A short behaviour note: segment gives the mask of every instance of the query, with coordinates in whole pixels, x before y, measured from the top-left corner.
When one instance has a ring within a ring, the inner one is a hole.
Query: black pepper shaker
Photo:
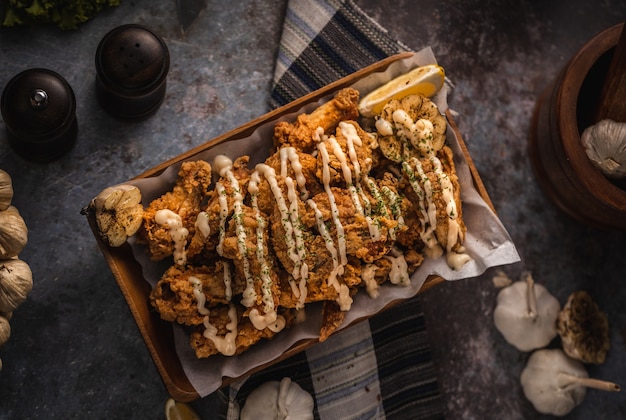
[[[169,51],[163,39],[152,30],[144,26],[136,24],[129,24],[116,27],[104,36],[97,47],[95,59],[96,71],[96,95],[101,106],[112,115],[124,119],[143,119],[154,113],[160,106],[165,96],[166,82],[170,62]]]
[[[10,144],[17,153],[26,159],[41,162],[51,161],[59,157],[70,149],[75,143],[77,135],[76,102],[74,93],[68,82],[61,76],[52,70],[41,68],[32,68],[19,73],[10,80],[3,90],[0,103],[2,115],[7,131],[7,137]]]

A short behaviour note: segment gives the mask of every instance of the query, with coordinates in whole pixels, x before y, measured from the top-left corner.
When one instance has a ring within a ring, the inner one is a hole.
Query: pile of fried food
[[[466,228],[463,221],[460,191],[451,149],[445,144],[447,122],[432,100],[417,94],[390,101],[380,114],[368,120],[358,113],[359,92],[347,87],[311,113],[299,115],[295,122],[279,122],[274,127],[273,149],[265,162],[252,166],[247,155],[235,158],[219,156],[211,163],[202,160],[182,162],[175,186],[142,210],[142,226],[137,232],[139,243],[144,243],[152,260],[174,259],[150,294],[150,302],[163,319],[183,325],[190,330],[190,343],[198,358],[238,354],[298,322],[308,304],[322,305],[323,320],[319,338],[322,342],[340,326],[357,293],[363,292],[376,299],[380,285],[386,282],[405,286],[424,259],[444,256],[451,267],[459,269],[470,259],[463,247]],[[139,211],[137,196],[128,207]]]

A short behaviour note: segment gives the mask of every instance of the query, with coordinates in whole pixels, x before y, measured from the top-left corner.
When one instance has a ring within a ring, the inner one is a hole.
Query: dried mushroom
[[[610,347],[609,329],[607,315],[602,312],[589,294],[584,291],[578,291],[571,294],[562,310],[559,314],[556,325],[557,331],[561,338],[564,351],[568,356],[586,363],[600,364],[604,362]]]
[[[529,351],[546,346],[557,334],[555,323],[560,309],[560,305],[557,299],[549,293],[544,286],[535,283],[531,275],[527,273],[525,281],[517,281],[504,288],[498,293],[497,304],[494,313],[494,322],[496,327],[502,334],[507,341],[521,351]]]
[[[277,381],[270,381],[263,384],[250,393],[242,410],[240,420],[246,420],[269,419],[276,420],[286,420],[291,419],[306,420],[313,419],[314,400],[310,394],[304,390],[296,383],[292,382],[290,378],[283,378],[280,383]]]
[[[619,179],[626,177],[626,123],[618,122],[608,119],[604,119],[584,130],[581,137],[581,141],[588,157],[594,166],[606,176],[610,178]]]
[[[0,259],[5,259],[14,257],[18,255],[26,245],[28,240],[28,230],[26,225],[18,210],[14,206],[10,206],[5,210],[0,212]]]
[[[582,402],[586,395],[586,388],[593,388],[608,391],[620,391],[620,386],[614,383],[589,378],[587,372],[581,363],[570,358],[560,349],[542,349],[534,352],[530,357],[525,368],[522,372],[520,380],[526,397],[540,413],[558,416],[563,416],[567,414]]]

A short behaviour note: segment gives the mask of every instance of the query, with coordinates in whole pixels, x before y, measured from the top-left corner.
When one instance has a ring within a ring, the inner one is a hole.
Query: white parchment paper
[[[453,129],[447,129],[447,142],[454,152],[456,167],[462,190],[463,213],[467,229],[465,246],[472,259],[459,271],[450,270],[444,259],[428,260],[412,275],[410,285],[406,287],[387,284],[381,287],[379,296],[374,300],[364,292],[356,295],[351,309],[347,314],[342,329],[357,320],[374,315],[391,302],[415,296],[429,275],[436,274],[450,281],[478,276],[488,268],[518,262],[519,256],[505,228],[474,187],[468,166]],[[222,387],[222,377],[236,378],[246,374],[253,368],[275,360],[296,343],[302,340],[317,339],[321,323],[321,304],[306,305],[306,320],[278,334],[272,339],[257,344],[241,355],[229,357],[218,355],[199,360],[189,345],[189,336],[180,326],[173,325],[176,342],[176,349],[187,377],[202,398]],[[230,141],[214,146],[194,156],[188,160],[202,159],[212,163],[215,156],[223,153],[233,159],[243,155],[250,155],[250,168],[268,158],[272,144],[273,127],[278,120],[294,121],[297,114],[311,111],[333,95],[318,102],[307,105],[297,112],[267,123],[260,127],[248,138]],[[363,95],[392,78],[418,66],[437,62],[430,48],[426,48],[410,57],[393,63],[385,72],[372,74],[352,85]],[[130,181],[141,189],[144,205],[173,187],[180,164],[175,164],[157,177]],[[134,256],[143,268],[145,280],[154,286],[171,261],[156,263],[149,260],[143,247],[134,243],[131,237]],[[433,98],[443,113],[447,108],[447,86]]]

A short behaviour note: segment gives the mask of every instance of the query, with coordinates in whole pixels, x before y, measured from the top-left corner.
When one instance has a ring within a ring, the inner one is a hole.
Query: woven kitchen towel
[[[288,377],[315,396],[315,419],[443,419],[443,407],[419,299],[416,297],[332,336],[328,340],[286,360],[225,388],[229,402],[228,419],[237,419],[249,393],[264,382]],[[408,49],[390,37],[386,31],[349,0],[289,0],[274,78],[271,106],[278,107],[379,60]]]
[[[274,84],[270,105],[274,108],[292,101],[353,72],[394,54],[409,49],[389,36],[385,29],[368,16],[350,0],[289,0],[273,80]]]

